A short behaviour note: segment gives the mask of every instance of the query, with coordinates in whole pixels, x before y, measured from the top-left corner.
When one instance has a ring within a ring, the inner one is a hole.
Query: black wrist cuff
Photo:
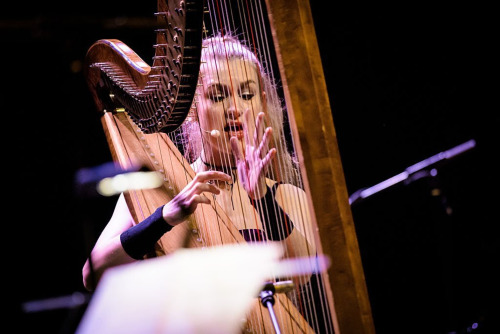
[[[265,231],[269,240],[278,241],[284,240],[290,235],[294,228],[294,224],[277,202],[275,198],[275,187],[271,188],[267,186],[267,191],[264,197],[258,200],[254,200],[250,198],[251,203],[258,212],[261,219],[264,225]]]
[[[162,214],[163,206],[161,206],[150,216],[141,222],[125,231],[120,235],[120,239],[122,246],[127,254],[133,258],[138,260],[143,259],[144,255],[154,250],[154,245],[166,232],[170,231],[173,227],[165,221]]]

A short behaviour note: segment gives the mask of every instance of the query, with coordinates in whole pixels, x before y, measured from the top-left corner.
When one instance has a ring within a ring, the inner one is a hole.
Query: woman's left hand
[[[231,137],[231,145],[233,154],[235,158],[238,172],[238,177],[244,188],[252,199],[258,199],[263,197],[266,192],[266,186],[265,175],[268,167],[276,154],[276,148],[269,149],[269,143],[272,136],[272,128],[268,127],[263,131],[264,122],[263,121],[264,113],[260,112],[257,116],[255,122],[255,131],[253,136],[253,140],[251,140],[247,125],[251,115],[251,111],[246,111],[245,115],[247,122],[243,122],[243,126],[245,145],[245,154],[242,153],[238,146],[239,142],[236,136]]]

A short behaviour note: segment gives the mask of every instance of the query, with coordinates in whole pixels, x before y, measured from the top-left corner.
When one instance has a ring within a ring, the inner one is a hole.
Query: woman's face
[[[263,110],[258,73],[254,64],[248,61],[233,58],[229,60],[212,60],[202,64],[200,73],[202,88],[197,98],[197,111],[204,143],[205,159],[216,164],[233,162],[230,143],[230,138],[234,136],[238,138],[240,151],[244,152],[245,135],[253,143],[255,128],[255,116]]]

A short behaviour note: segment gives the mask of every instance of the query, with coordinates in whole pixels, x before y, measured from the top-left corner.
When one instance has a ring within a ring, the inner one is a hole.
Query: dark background
[[[377,333],[498,333],[498,290],[499,220],[496,215],[498,180],[497,164],[499,115],[494,84],[496,77],[494,21],[491,8],[467,5],[440,6],[420,3],[410,6],[346,6],[314,0],[312,6],[340,151],[349,194],[374,185],[404,171],[409,166],[472,139],[476,141],[475,149],[435,166],[438,177],[424,177],[398,184],[354,205],[353,210]],[[75,194],[74,177],[79,169],[103,164],[111,159],[97,112],[90,97],[81,68],[86,51],[97,39],[121,39],[149,63],[153,54],[155,2],[91,1],[69,3],[19,2],[0,14],[0,36],[3,74],[1,95],[4,130],[3,159],[5,185],[7,189],[3,235],[4,282],[6,318],[21,332],[34,329],[46,333],[71,332],[78,322],[83,308],[64,308],[26,314],[21,309],[25,303],[84,293],[80,272],[88,250],[111,214],[115,198],[84,199]],[[441,189],[441,196],[431,196],[431,189]]]

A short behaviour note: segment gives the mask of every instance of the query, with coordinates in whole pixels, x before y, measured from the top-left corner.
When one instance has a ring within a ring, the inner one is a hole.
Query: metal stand
[[[437,217],[443,219],[436,226],[438,238],[439,236],[438,248],[442,269],[441,273],[446,301],[448,326],[453,326],[454,312],[453,293],[452,288],[453,284],[453,235],[452,231],[453,227],[452,216],[453,210],[449,205],[439,180],[437,167],[439,163],[451,159],[476,147],[476,142],[472,139],[448,150],[441,152],[410,166],[400,173],[390,178],[371,187],[360,189],[352,194],[349,198],[349,202],[352,207],[371,196],[402,182],[406,185],[423,178],[426,179],[429,193],[435,200],[436,207],[440,210],[433,212],[434,216],[439,213]],[[448,333],[457,333],[453,331]]]
[[[276,334],[281,334],[281,332],[279,326],[273,307],[274,303],[275,303],[274,294],[272,291],[268,290],[264,290],[260,292],[259,296],[261,299],[261,303],[268,309],[275,331]]]
[[[418,172],[435,165],[439,162],[450,159],[467,151],[473,149],[476,145],[476,141],[472,139],[468,141],[443,152],[438,153],[407,168],[402,172],[390,178],[371,187],[360,189],[353,193],[349,198],[349,203],[351,206],[373,195],[398,183],[405,181],[413,181],[413,178],[419,179]]]
[[[276,334],[280,334],[281,333],[277,319],[274,311],[273,306],[275,302],[274,293],[285,293],[294,289],[294,283],[291,281],[281,281],[274,283],[270,282],[265,285],[259,295],[262,305],[268,309]]]

